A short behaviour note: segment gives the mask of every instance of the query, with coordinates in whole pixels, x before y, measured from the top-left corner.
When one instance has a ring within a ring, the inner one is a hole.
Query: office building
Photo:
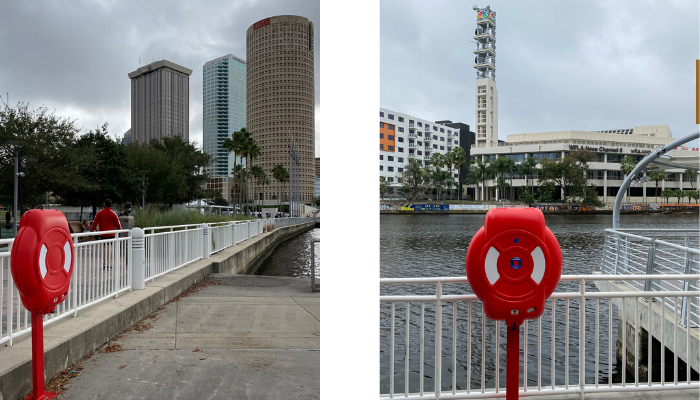
[[[132,141],[132,139],[131,128],[124,133],[122,140],[122,144],[124,145],[127,145],[131,143]]]
[[[459,130],[448,126],[387,109],[380,108],[379,116],[380,156],[380,176],[384,176],[390,188],[389,196],[398,195],[398,190],[401,186],[400,175],[411,158],[417,160],[425,167],[430,166],[430,156],[434,153],[445,154],[460,145]],[[452,167],[452,172],[456,181],[459,175],[457,170]]]
[[[262,167],[267,175],[271,177],[274,165],[281,164],[291,172],[288,148],[291,138],[294,142],[299,162],[301,203],[310,203],[314,196],[315,123],[314,78],[314,24],[305,17],[287,15],[267,18],[252,24],[246,32],[247,88],[247,117],[248,129],[261,150],[261,155],[254,163]],[[277,189],[272,185],[264,188],[264,200],[276,199]]]
[[[192,73],[192,70],[166,60],[161,60],[142,67],[128,74],[131,81],[131,119],[132,141],[141,143],[148,142],[152,139],[179,136],[185,141],[189,142],[189,77]]]
[[[593,159],[589,162],[588,183],[595,185],[600,200],[604,203],[612,203],[625,177],[620,168],[621,160],[628,155],[637,162],[659,147],[665,145],[673,140],[672,134],[668,126],[664,125],[638,126],[633,128],[596,131],[586,131],[576,130],[551,132],[516,134],[507,135],[507,142],[499,143],[495,146],[481,146],[477,144],[471,148],[471,157],[480,157],[486,164],[501,156],[513,159],[518,163],[531,156],[537,159],[562,160],[570,151],[587,150],[593,153]],[[679,169],[668,169],[666,173],[666,179],[659,182],[658,194],[665,188],[684,189],[698,188],[698,176],[692,178]],[[625,202],[655,202],[656,181],[648,181],[630,188],[630,198]],[[494,180],[487,180],[484,187],[479,187],[476,198],[480,200],[492,200],[510,197],[510,191],[501,196]],[[528,185],[526,177],[514,172],[512,181],[513,193],[516,194],[519,187]],[[536,170],[529,185],[538,185],[538,175]],[[556,193],[554,198],[560,198],[561,193]],[[510,174],[505,178],[510,182]]]
[[[477,71],[476,88],[476,144],[494,147],[498,142],[498,91],[496,85],[496,13],[490,9],[490,5],[482,9],[474,6],[474,10],[477,11],[477,24],[474,36],[477,48],[474,52],[475,56],[474,67]]]
[[[440,121],[436,121],[436,124],[440,124],[455,129],[458,133],[458,142],[460,147],[464,150],[465,158],[465,162],[463,166],[460,170],[461,174],[461,181],[457,184],[462,184],[466,178],[469,171],[469,164],[471,157],[470,151],[472,146],[476,143],[476,136],[475,132],[471,131],[470,126],[467,124],[459,122],[455,123],[449,120],[444,120]],[[474,188],[464,187],[463,192],[464,197],[474,197],[473,189]]]
[[[203,151],[212,156],[214,162],[206,169],[212,181],[208,184],[213,188],[224,190],[223,183],[227,183],[234,167],[234,161],[241,164],[241,156],[237,157],[222,147],[225,140],[232,137],[232,133],[246,127],[246,61],[230,54],[205,62],[203,69]],[[222,195],[226,200],[231,201],[230,190],[222,191]]]

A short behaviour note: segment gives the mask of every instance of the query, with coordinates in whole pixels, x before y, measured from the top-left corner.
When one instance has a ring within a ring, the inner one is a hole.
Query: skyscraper
[[[225,139],[231,138],[233,132],[237,131],[246,126],[246,62],[240,58],[229,54],[204,63],[203,71],[203,150],[215,159],[207,171],[211,177],[216,178],[233,176],[231,172],[234,165],[234,153],[230,153],[222,148]],[[230,193],[222,193],[228,200]]]
[[[189,141],[189,80],[192,70],[166,60],[161,60],[140,68],[128,74],[131,81],[131,122],[132,138],[134,142],[147,142],[154,138],[161,139],[165,137],[180,136],[184,141]]]
[[[496,14],[490,7],[480,8],[474,5],[473,9],[477,12],[477,25],[474,36],[478,48],[474,51],[475,57],[474,67],[477,71],[476,88],[476,144],[482,146],[495,146],[498,142],[498,92],[495,79],[496,71]]]
[[[267,18],[257,22],[249,27],[246,34],[247,86],[247,115],[248,129],[260,148],[262,154],[254,163],[263,167],[268,177],[272,176],[272,169],[276,163],[282,164],[290,171],[288,151],[289,138],[293,136],[300,163],[300,179],[301,203],[310,203],[314,196],[315,152],[314,53],[314,25],[305,17],[287,15]],[[264,199],[271,199],[276,195],[275,184],[264,188]]]

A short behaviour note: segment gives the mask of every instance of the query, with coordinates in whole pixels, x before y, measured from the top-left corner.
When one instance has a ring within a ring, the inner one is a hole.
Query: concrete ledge
[[[92,353],[122,332],[212,273],[217,272],[243,274],[253,273],[279,244],[314,227],[314,222],[277,229],[268,233],[264,233],[238,245],[214,254],[210,259],[197,261],[170,273],[157,278],[154,282],[148,281],[145,289],[123,293],[118,298],[106,300],[79,312],[77,318],[67,317],[46,326],[44,330],[45,364],[45,376],[47,381],[66,368]],[[15,345],[0,347],[0,400],[15,400],[23,397],[32,391],[31,346],[31,335],[27,334],[13,340]]]

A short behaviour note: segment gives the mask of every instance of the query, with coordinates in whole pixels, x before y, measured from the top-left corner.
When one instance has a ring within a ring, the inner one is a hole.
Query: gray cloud
[[[622,128],[652,124],[668,124],[676,138],[695,130],[695,59],[699,58],[699,3],[690,1],[590,1],[584,2],[544,1],[532,2],[491,0],[490,5],[497,14],[497,79],[499,94],[499,137],[505,141],[507,134],[576,129],[591,130]],[[415,0],[382,0],[380,10],[381,106],[432,120],[449,119],[473,125],[475,117],[475,71],[473,67],[475,43],[471,43],[476,19],[471,2],[462,1],[427,2]],[[482,8],[489,3],[476,3]]]
[[[261,19],[276,15],[292,14],[307,17],[315,24],[316,34],[315,58],[316,98],[316,153],[320,156],[320,94],[319,81],[320,73],[319,40],[321,33],[319,1],[297,0],[171,1],[70,1],[32,2],[13,0],[0,3],[0,91],[3,97],[9,92],[11,105],[22,100],[36,106],[45,105],[59,115],[78,119],[78,126],[89,130],[108,121],[110,133],[120,137],[130,126],[130,84],[127,75],[139,67],[139,56],[143,65],[159,59],[166,59],[194,70],[190,80],[190,139],[202,144],[202,72],[204,62],[230,53],[245,59],[245,32],[250,25]]]

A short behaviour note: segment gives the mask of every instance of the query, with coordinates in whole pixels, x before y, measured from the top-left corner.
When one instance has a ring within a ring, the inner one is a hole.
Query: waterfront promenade
[[[136,324],[82,363],[83,370],[67,383],[68,389],[60,399],[236,399],[319,399],[320,293],[310,291],[307,279],[276,277],[212,274],[211,276]]]

